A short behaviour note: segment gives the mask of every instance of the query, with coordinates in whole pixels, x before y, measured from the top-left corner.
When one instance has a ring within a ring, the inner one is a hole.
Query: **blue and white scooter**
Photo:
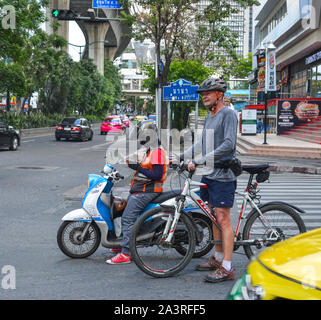
[[[74,210],[68,213],[62,218],[63,222],[59,228],[57,235],[57,241],[60,249],[68,256],[74,258],[84,258],[89,256],[95,252],[100,244],[104,247],[114,249],[119,249],[121,241],[121,215],[126,205],[126,201],[118,197],[113,196],[112,189],[115,183],[124,178],[112,165],[106,164],[103,171],[104,175],[89,174],[88,187],[82,202],[82,208]],[[141,214],[146,211],[155,207],[160,203],[177,196],[181,191],[176,190],[162,193],[155,199],[145,207]],[[154,221],[151,225],[151,230],[147,230],[147,234],[142,236],[150,236],[151,232],[164,221]]]
[[[62,218],[63,222],[58,230],[57,237],[58,246],[64,254],[72,258],[85,258],[91,255],[96,251],[100,244],[104,247],[112,249],[120,249],[121,237],[121,216],[126,206],[126,201],[118,197],[113,196],[112,191],[114,184],[124,178],[113,166],[106,164],[103,171],[104,175],[89,174],[88,187],[82,202],[82,208],[71,211]],[[200,257],[209,251],[212,247],[211,240],[211,234],[207,234],[211,229],[211,223],[206,216],[192,209],[192,202],[188,204],[185,210],[190,213],[195,223],[194,225],[200,240],[199,252],[195,252],[195,257]],[[150,203],[142,210],[141,214],[160,205],[170,206],[174,205],[174,198],[181,193],[180,189],[161,193]],[[151,237],[157,228],[165,221],[154,219],[149,225],[149,230],[146,230],[146,234],[142,234],[140,239]],[[204,242],[206,233],[208,239]]]

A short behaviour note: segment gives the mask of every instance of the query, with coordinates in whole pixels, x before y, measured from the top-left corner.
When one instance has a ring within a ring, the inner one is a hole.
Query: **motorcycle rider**
[[[163,190],[162,186],[167,174],[167,170],[168,164],[166,152],[162,147],[158,138],[156,125],[151,123],[146,125],[143,129],[139,131],[139,135],[138,139],[141,145],[145,147],[145,153],[141,161],[137,162],[137,157],[133,158],[127,158],[126,160],[128,167],[136,171],[131,182],[130,190],[130,194],[127,200],[127,205],[123,213],[121,223],[123,239],[121,243],[122,251],[112,258],[107,260],[106,263],[111,264],[127,264],[131,262],[130,255],[130,249],[129,245],[130,239],[130,234],[135,221],[138,214],[143,210],[146,205],[159,195]],[[134,130],[131,132],[136,135],[136,131]]]

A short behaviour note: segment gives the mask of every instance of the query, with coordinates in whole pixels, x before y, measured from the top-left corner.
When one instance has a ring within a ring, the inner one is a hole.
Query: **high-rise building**
[[[230,0],[231,6],[239,9],[238,13],[233,13],[227,18],[223,21],[222,25],[227,27],[234,33],[238,35],[237,39],[238,45],[235,49],[236,54],[240,56],[247,57],[248,53],[252,51],[253,41],[253,7],[242,8],[238,2],[234,0]],[[213,43],[213,52],[220,54],[225,56],[227,62],[231,62],[231,57],[227,52],[223,52],[222,49],[217,47]],[[198,10],[203,11],[212,1],[205,0],[200,0],[198,4]]]

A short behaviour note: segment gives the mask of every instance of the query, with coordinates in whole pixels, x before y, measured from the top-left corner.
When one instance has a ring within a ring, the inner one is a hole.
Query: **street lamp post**
[[[275,84],[272,85],[272,90],[270,89],[271,84],[269,84],[270,79],[268,79],[268,73],[269,75],[268,69],[270,66],[270,61],[268,55],[269,52],[275,50],[276,48],[273,43],[274,42],[270,41],[266,43],[261,43],[259,50],[265,52],[265,83],[264,100],[265,106],[264,111],[264,140],[263,144],[267,144],[267,109],[268,92],[270,91],[276,91]],[[274,60],[274,64],[273,68],[276,68],[276,63]],[[274,84],[276,82],[275,75],[273,80]]]
[[[68,44],[72,46],[80,48],[79,49],[79,57],[80,55],[79,60],[83,59],[82,58],[82,50],[83,46],[85,48],[90,46],[96,43],[102,43],[106,44],[109,42],[106,40],[102,41],[96,41],[83,45],[76,45],[68,42]]]

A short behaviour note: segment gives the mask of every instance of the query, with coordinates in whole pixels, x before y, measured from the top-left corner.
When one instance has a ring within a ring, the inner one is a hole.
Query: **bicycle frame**
[[[190,197],[194,202],[202,211],[205,215],[209,217],[219,230],[221,230],[221,227],[217,221],[215,214],[210,209],[201,199],[196,192],[202,187],[206,189],[207,185],[203,183],[194,181],[189,177],[186,180],[179,198],[175,203],[175,214],[173,219],[168,219],[167,224],[165,228],[165,234],[168,234],[165,241],[170,242],[172,238],[178,221],[180,217],[186,196]],[[248,186],[245,192],[235,192],[235,194],[241,196],[243,199],[241,210],[239,215],[238,222],[235,232],[235,245],[258,245],[258,240],[243,240],[241,241],[237,240],[238,235],[240,230],[242,230],[244,221],[247,218],[242,218],[249,202],[252,209],[254,209],[259,213],[261,221],[265,228],[272,230],[272,235],[278,236],[277,231],[273,230],[268,220],[264,216],[259,208],[250,196],[249,193]],[[221,244],[221,241],[214,241],[215,244]],[[191,187],[198,187],[192,190]]]

